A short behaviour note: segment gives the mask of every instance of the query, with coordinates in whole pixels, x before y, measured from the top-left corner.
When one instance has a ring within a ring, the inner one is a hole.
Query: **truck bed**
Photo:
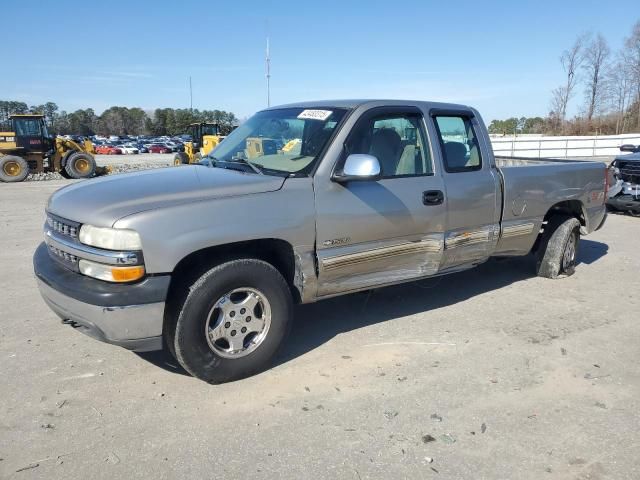
[[[539,158],[521,157],[499,156],[495,156],[496,166],[500,168],[509,167],[516,167],[537,165],[565,163],[599,163],[587,160],[583,160],[560,158]]]
[[[496,157],[496,163],[502,179],[503,201],[501,236],[495,253],[499,255],[508,255],[525,254],[531,249],[542,226],[546,213],[557,204],[568,209],[577,209],[583,224],[583,234],[587,234],[598,228],[604,217],[604,187],[606,164],[598,162],[577,161],[562,159],[534,159],[507,157]]]

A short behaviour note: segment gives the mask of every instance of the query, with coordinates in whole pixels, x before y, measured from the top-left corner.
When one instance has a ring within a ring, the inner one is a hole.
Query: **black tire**
[[[580,237],[580,223],[578,219],[562,215],[551,217],[545,228],[540,246],[537,253],[537,263],[536,267],[537,275],[542,277],[554,279],[560,276],[571,276],[575,271],[576,262]]]
[[[178,152],[174,157],[174,165],[177,166],[187,164],[189,163],[189,157],[183,152]]]
[[[25,181],[29,173],[29,166],[27,161],[21,157],[10,155],[0,156],[0,181],[10,183]]]
[[[92,155],[85,153],[75,153],[68,158],[64,168],[67,175],[73,179],[80,179],[93,177],[95,175],[96,167],[95,159]]]
[[[189,293],[181,308],[173,332],[170,327],[165,333],[167,344],[172,343],[176,358],[186,371],[195,377],[213,384],[237,380],[259,372],[268,367],[289,332],[292,321],[293,311],[291,291],[281,274],[271,265],[263,261],[254,259],[238,259],[221,264],[209,270],[190,286]],[[209,344],[205,332],[208,318],[219,299],[236,289],[254,289],[262,293],[268,302],[270,309],[270,324],[262,341],[252,352],[238,358],[229,358],[216,352]]]

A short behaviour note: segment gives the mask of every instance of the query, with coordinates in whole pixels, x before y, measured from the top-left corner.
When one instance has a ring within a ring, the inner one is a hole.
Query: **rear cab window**
[[[436,115],[433,117],[442,153],[445,171],[451,173],[459,173],[480,170],[482,167],[482,158],[477,137],[472,124],[470,117],[462,114],[458,115],[450,115]]]

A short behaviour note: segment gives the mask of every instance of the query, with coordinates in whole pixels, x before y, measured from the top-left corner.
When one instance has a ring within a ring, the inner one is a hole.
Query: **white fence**
[[[620,154],[619,147],[624,144],[640,145],[640,134],[626,134],[622,135],[596,136],[538,136],[534,135],[504,136],[490,136],[495,156],[508,156],[536,158],[557,158],[614,156]]]

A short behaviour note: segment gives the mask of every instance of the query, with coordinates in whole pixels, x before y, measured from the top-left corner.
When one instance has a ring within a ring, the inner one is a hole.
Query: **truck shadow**
[[[532,256],[503,259],[493,259],[473,269],[458,273],[337,297],[313,304],[301,305],[296,308],[295,321],[287,344],[276,361],[277,364],[285,363],[320,346],[339,334],[371,325],[422,312],[427,312],[458,303],[477,295],[501,288],[516,282],[525,280],[534,276],[535,264]]]
[[[585,264],[592,264],[608,253],[608,245],[600,242],[589,240],[581,239],[579,243],[578,259],[577,257],[578,264],[584,263]]]
[[[276,365],[286,363],[324,344],[339,334],[396,318],[437,309],[459,303],[477,295],[499,289],[514,283],[535,277],[535,259],[532,255],[500,259],[492,259],[476,268],[464,272],[346,295],[311,304],[296,306],[295,318],[291,333],[284,348],[275,360]],[[188,375],[167,350],[153,352],[135,353],[141,358],[172,373]],[[608,253],[608,245],[595,241],[581,240],[577,263],[590,265]]]
[[[320,346],[339,334],[396,318],[434,310],[464,301],[474,296],[496,290],[517,282],[535,277],[535,259],[533,255],[500,259],[492,259],[476,268],[464,272],[347,295],[312,304],[301,305],[296,308],[295,319],[291,334],[284,349],[276,360],[277,364],[285,363]],[[577,263],[590,265],[607,254],[608,246],[600,242],[581,240]]]

